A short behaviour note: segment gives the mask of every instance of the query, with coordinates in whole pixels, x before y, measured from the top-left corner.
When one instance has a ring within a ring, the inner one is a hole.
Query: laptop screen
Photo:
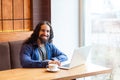
[[[79,65],[84,64],[85,64],[89,55],[89,52],[91,48],[90,46],[83,46],[85,47],[81,47],[75,48],[71,59],[70,64],[68,68],[68,69],[71,68],[72,68]],[[62,66],[63,68],[65,67],[63,66]],[[67,68],[66,66],[65,68]],[[68,64],[68,63],[67,62],[67,64]],[[65,65],[66,65],[66,64],[65,63]]]

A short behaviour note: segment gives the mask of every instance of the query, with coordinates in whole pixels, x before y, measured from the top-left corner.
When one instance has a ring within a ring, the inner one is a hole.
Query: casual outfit
[[[37,43],[33,43],[35,44],[24,44],[21,49],[20,55],[21,65],[24,67],[30,68],[33,67],[34,69],[34,67],[38,68],[36,67],[44,68],[48,65],[48,61],[51,60],[57,60],[61,62],[66,61],[68,59],[66,55],[59,50],[51,43],[46,43],[44,46],[40,47],[39,47]]]

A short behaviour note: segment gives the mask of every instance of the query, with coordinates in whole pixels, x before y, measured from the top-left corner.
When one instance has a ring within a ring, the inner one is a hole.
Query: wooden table
[[[73,68],[69,70],[63,70],[61,69],[60,71],[56,72],[49,72],[45,69],[47,68],[20,68],[8,70],[0,71],[0,80],[68,80],[77,78],[81,78],[90,76],[94,76],[100,74],[111,73],[112,69],[96,65],[92,64],[86,64],[88,65],[83,65]]]

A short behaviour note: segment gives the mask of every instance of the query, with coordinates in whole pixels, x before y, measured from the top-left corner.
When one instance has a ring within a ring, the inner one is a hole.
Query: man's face
[[[43,26],[42,24],[39,34],[39,38],[41,43],[46,43],[48,40],[50,36],[50,27],[48,25],[44,24]]]

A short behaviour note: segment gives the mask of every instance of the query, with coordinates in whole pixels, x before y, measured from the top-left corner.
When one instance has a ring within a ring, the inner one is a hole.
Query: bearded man
[[[60,65],[60,63],[67,60],[68,59],[66,55],[57,48],[55,46],[52,42],[53,36],[54,38],[53,31],[51,24],[47,21],[43,21],[39,23],[38,24],[29,38],[23,43],[20,53],[20,59],[22,67],[27,68],[44,68],[48,65],[52,63],[53,64],[58,64],[59,67]]]

